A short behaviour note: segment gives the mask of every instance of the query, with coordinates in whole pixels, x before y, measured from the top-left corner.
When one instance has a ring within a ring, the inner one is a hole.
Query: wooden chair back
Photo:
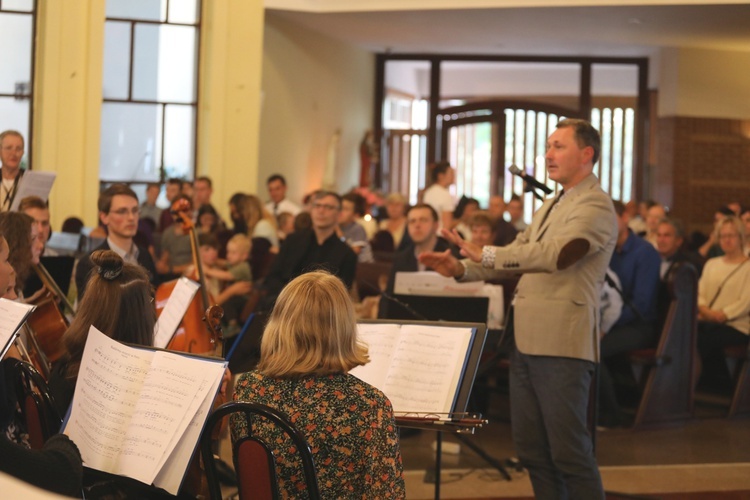
[[[308,497],[312,500],[319,500],[320,496],[312,453],[304,437],[291,423],[286,415],[275,409],[261,404],[245,402],[229,402],[216,409],[209,417],[200,439],[201,451],[206,471],[210,496],[211,500],[222,500],[221,489],[217,476],[211,436],[213,428],[223,419],[233,414],[242,414],[248,423],[248,436],[235,443],[233,447],[234,468],[238,478],[239,494],[240,500],[275,500],[281,498],[274,464],[275,460],[269,444],[253,432],[253,421],[262,417],[267,422],[277,426],[290,437],[294,445],[294,452],[301,460]]]

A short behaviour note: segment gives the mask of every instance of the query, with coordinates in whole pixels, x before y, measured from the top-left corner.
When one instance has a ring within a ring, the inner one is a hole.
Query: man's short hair
[[[208,184],[209,188],[212,188],[212,180],[207,176],[198,176],[200,177],[196,178],[193,184],[197,183],[198,182],[205,182]]]
[[[592,147],[593,151],[592,164],[596,164],[600,156],[601,150],[601,140],[599,132],[593,126],[589,121],[581,119],[567,118],[558,122],[556,128],[574,128],[575,138],[580,147]]]
[[[665,224],[669,225],[674,228],[676,236],[684,239],[685,235],[684,227],[682,223],[679,219],[666,217],[659,220],[659,225]]]
[[[495,218],[491,217],[489,213],[485,211],[479,211],[472,215],[469,220],[468,224],[469,228],[473,228],[476,226],[488,226],[491,230],[494,229],[494,224]]]
[[[25,148],[25,141],[23,136],[19,131],[10,129],[3,131],[0,135],[0,145],[2,145],[2,143],[5,137],[10,136],[16,136],[20,138]]]
[[[426,209],[430,212],[434,222],[438,222],[439,218],[436,211],[431,205],[423,203],[419,203],[410,207],[407,211],[406,215],[408,216],[410,212],[416,209]]]
[[[273,174],[267,178],[266,185],[267,185],[275,181],[280,181],[282,185],[286,186],[286,181],[283,175],[279,174]]]
[[[157,188],[155,189],[161,190],[161,184],[157,182],[152,182],[147,184],[147,190],[153,188]]]
[[[178,178],[169,178],[166,182],[166,184],[179,185],[181,189],[185,180]]]
[[[338,207],[340,210],[342,203],[342,196],[337,193],[333,191],[325,190],[316,190],[312,195],[312,201],[316,201],[329,196],[335,197],[338,203]]]
[[[138,202],[139,201],[137,195],[127,184],[121,183],[115,183],[110,186],[100,193],[97,204],[99,212],[107,214],[110,210],[113,197],[116,195],[121,195],[128,196],[134,199]]]
[[[31,196],[26,197],[21,200],[18,209],[19,212],[24,212],[28,209],[48,209],[48,203],[41,198],[37,196]]]

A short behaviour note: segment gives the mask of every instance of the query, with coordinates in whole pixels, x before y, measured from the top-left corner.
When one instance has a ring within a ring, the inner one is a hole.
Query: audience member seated
[[[660,282],[657,303],[657,325],[661,324],[665,317],[670,300],[668,286],[666,280],[670,271],[675,265],[685,262],[691,263],[696,270],[699,277],[703,266],[703,260],[698,253],[685,249],[684,240],[684,231],[681,223],[677,219],[666,218],[661,220],[657,228],[657,250],[661,258],[660,275]]]
[[[745,241],[744,251],[745,255],[750,256],[750,239],[747,237],[750,236],[750,207],[743,207],[741,214],[741,219],[744,225],[744,231],[746,236]]]
[[[713,229],[709,235],[708,239],[699,247],[698,252],[705,260],[723,255],[723,252],[717,238],[718,232],[718,228],[722,221],[727,217],[734,216],[734,212],[728,206],[721,206],[714,214],[714,222]]]
[[[221,264],[218,261],[218,241],[214,235],[202,233],[199,237],[200,252],[206,283],[215,303],[223,307],[224,312],[223,323],[229,328],[224,332],[229,336],[238,331],[239,317],[252,289],[252,275],[249,261],[251,242],[247,236],[240,234],[234,235],[227,244],[227,261]]]
[[[624,419],[617,397],[611,370],[616,364],[618,355],[624,354],[632,350],[655,346],[658,337],[656,324],[657,314],[657,294],[659,281],[660,259],[659,255],[652,245],[635,235],[628,226],[629,219],[622,202],[614,201],[614,205],[618,224],[618,235],[615,249],[610,262],[610,268],[617,276],[621,285],[621,292],[624,304],[619,318],[610,331],[605,332],[601,340],[601,355],[599,397],[600,407],[599,424],[603,426],[619,426],[624,424]]]
[[[409,247],[399,253],[395,256],[386,287],[386,295],[381,298],[378,311],[378,318],[389,318],[389,310],[393,306],[388,298],[394,292],[396,273],[401,272],[413,272],[429,270],[426,266],[418,261],[418,255],[426,251],[432,251],[441,252],[452,248],[450,244],[438,235],[440,225],[437,212],[429,204],[416,204],[407,211],[407,230],[412,242]]]
[[[469,234],[467,238],[471,243],[481,246],[493,245],[494,237],[494,222],[487,211],[479,211],[472,215],[467,224],[469,230]]]
[[[156,269],[161,277],[162,281],[167,281],[182,275],[193,262],[193,258],[190,234],[181,223],[173,223],[166,228],[161,236],[160,254],[159,259],[156,263]],[[192,211],[192,199],[186,195],[180,194],[175,199],[173,203],[179,200],[185,200],[189,206],[189,210]]]
[[[731,216],[724,219],[719,223],[717,239],[725,255],[710,259],[706,262],[698,285],[698,350],[703,366],[701,385],[708,388],[732,388],[732,383],[726,365],[723,351],[726,346],[747,345],[750,332],[750,265],[743,251],[745,243],[744,225],[737,217]]]
[[[197,216],[197,222],[196,227],[199,233],[216,235],[221,228],[221,220],[217,211],[211,204],[204,204],[198,209]]]
[[[159,221],[159,232],[164,233],[167,227],[173,224],[174,220],[171,211],[171,207],[178,197],[182,195],[183,180],[176,178],[169,178],[165,186],[165,194],[169,204],[169,206],[162,210]]]
[[[404,240],[405,236],[408,234],[406,230],[406,217],[407,199],[400,193],[392,193],[386,197],[385,207],[387,218],[381,221],[378,229],[387,231],[391,234],[395,251],[402,251],[409,243],[408,238]]]
[[[528,226],[523,217],[523,200],[519,195],[513,194],[510,200],[507,204],[506,208],[510,218],[510,222],[518,232],[524,231]]]
[[[645,221],[646,225],[646,234],[642,237],[656,248],[656,233],[659,222],[667,216],[666,211],[663,205],[656,203],[649,207]]]
[[[76,217],[67,217],[63,222],[62,226],[61,231],[65,233],[76,234],[80,234],[84,226],[83,222],[80,218]]]
[[[118,341],[147,346],[153,345],[154,328],[156,321],[156,314],[152,300],[152,285],[144,268],[125,261],[113,250],[97,250],[86,258],[90,260],[93,271],[86,287],[86,293],[80,301],[76,315],[62,338],[65,353],[53,366],[49,382],[49,389],[53,396],[56,409],[60,415],[65,415],[74,393],[79,368],[90,327],[94,326],[108,336]],[[133,207],[138,207],[137,201]]]
[[[278,215],[278,234],[280,243],[282,243],[287,237],[289,235],[295,231],[295,216],[288,212],[283,212]]]
[[[341,207],[341,198],[338,194],[328,191],[318,191],[313,196],[311,217],[312,221],[312,229],[297,231],[287,238],[264,281],[264,290],[266,294],[261,303],[261,309],[270,310],[279,294],[286,284],[296,277],[306,272],[321,268],[325,269],[339,277],[349,290],[353,284],[358,256],[335,234]]]
[[[643,237],[647,232],[647,228],[645,220],[645,216],[641,217],[639,209],[642,204],[637,202],[634,200],[630,200],[626,205],[626,210],[628,213],[630,218],[629,227],[636,235]],[[651,206],[655,205],[656,203],[652,201],[647,202]],[[647,214],[648,207],[645,212]]]
[[[270,175],[266,182],[268,192],[270,200],[266,203],[265,207],[268,212],[277,218],[281,213],[286,212],[290,213],[294,216],[301,212],[300,207],[286,198],[287,186],[284,176],[277,174]]]
[[[401,453],[391,403],[381,391],[348,374],[352,368],[369,363],[366,346],[358,342],[354,310],[346,289],[338,278],[324,272],[311,272],[298,277],[288,284],[279,296],[261,340],[261,360],[256,369],[239,376],[233,399],[268,405],[287,414],[308,443],[314,457],[318,481],[325,498],[405,498]],[[272,446],[282,498],[298,498],[305,486],[300,462],[289,457],[290,440],[282,431],[259,420],[251,422],[255,434]],[[247,422],[239,415],[230,420],[231,435],[235,441],[247,435]],[[313,203],[334,203],[325,197]],[[313,219],[321,208],[314,208]]]
[[[493,231],[494,237],[492,246],[506,246],[516,239],[518,231],[514,225],[508,222],[503,218],[506,211],[506,205],[501,195],[494,195],[490,198],[488,214],[493,218]]]
[[[233,196],[230,200],[230,211],[235,222],[235,232],[238,233],[244,228],[244,234],[251,238],[264,238],[268,240],[270,244],[272,253],[278,252],[279,244],[276,220],[263,206],[259,198],[255,195],[243,194]]]
[[[155,265],[151,255],[146,248],[138,246],[134,241],[138,226],[139,218],[139,205],[137,196],[134,191],[124,184],[113,184],[101,193],[98,200],[99,219],[108,229],[108,235],[106,239],[96,250],[114,250],[126,263],[137,264],[143,267],[152,283],[155,283],[156,271]],[[76,267],[75,279],[78,292],[78,301],[82,300],[93,265],[90,259],[91,254],[87,254],[80,259]]]
[[[160,220],[162,210],[156,204],[158,198],[161,190],[161,187],[159,183],[148,183],[146,190],[146,200],[140,205],[140,219],[149,219],[153,221],[155,226],[157,225]]]
[[[343,195],[341,209],[338,219],[338,228],[337,233],[343,241],[349,245],[358,257],[358,262],[374,262],[373,253],[364,228],[355,220],[358,214],[361,210],[356,207],[363,200],[362,197],[353,193]]]
[[[463,195],[457,204],[453,214],[453,218],[456,223],[454,227],[464,239],[470,239],[471,233],[469,222],[471,218],[479,209],[479,202],[475,199],[464,196]]]

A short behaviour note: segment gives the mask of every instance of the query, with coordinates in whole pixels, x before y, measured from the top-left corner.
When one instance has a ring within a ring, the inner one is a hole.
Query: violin
[[[49,363],[55,362],[65,352],[61,340],[64,333],[69,326],[69,321],[58,305],[59,303],[73,315],[75,311],[65,295],[46,269],[40,264],[32,264],[33,269],[39,277],[43,285],[43,292],[31,302],[37,307],[27,320],[30,331],[26,331],[31,344],[36,346],[30,351],[36,350],[44,355]]]

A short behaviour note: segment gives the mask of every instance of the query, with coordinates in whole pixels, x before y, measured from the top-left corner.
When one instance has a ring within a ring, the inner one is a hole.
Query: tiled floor
[[[598,446],[597,455],[606,490],[633,494],[649,494],[671,492],[750,490],[750,420],[727,420],[719,416],[723,410],[720,406],[697,403],[696,408],[696,419],[679,426],[650,430],[618,430],[598,433]],[[441,498],[447,499],[532,497],[531,487],[525,472],[511,471],[513,481],[507,482],[487,463],[464,444],[459,443],[461,447],[459,455],[444,453]],[[402,438],[401,445],[406,475],[408,499],[434,498],[434,482],[425,483],[426,470],[434,465],[432,445],[436,435],[432,432],[423,431],[417,435]],[[490,411],[490,424],[467,437],[490,455],[502,462],[515,455],[510,436],[510,426],[501,413]],[[455,436],[445,435],[445,442],[457,443]]]

